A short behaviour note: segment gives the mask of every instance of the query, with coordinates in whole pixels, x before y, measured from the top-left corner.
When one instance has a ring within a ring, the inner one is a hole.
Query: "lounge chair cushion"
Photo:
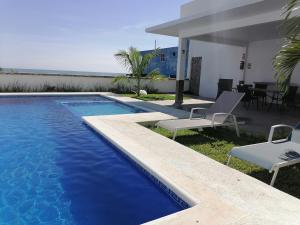
[[[300,122],[296,127],[292,134],[291,139],[291,141],[296,143],[300,144]]]
[[[187,119],[173,120],[161,121],[157,123],[157,126],[164,128],[173,132],[177,130],[190,129],[195,129],[199,127],[199,128],[212,127],[212,121],[210,120],[198,118],[194,118],[196,119]],[[215,125],[216,126],[221,125],[221,123],[216,122]]]
[[[300,159],[300,150],[299,145],[300,144],[288,141],[287,142],[273,143],[264,143],[240,147],[236,147],[231,150],[230,155],[238,158],[252,163],[268,170],[272,169],[273,165],[283,162],[286,162],[298,158]]]

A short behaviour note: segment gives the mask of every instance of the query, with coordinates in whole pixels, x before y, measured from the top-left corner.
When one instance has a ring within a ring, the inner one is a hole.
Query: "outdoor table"
[[[270,111],[270,109],[275,102],[278,107],[279,105],[279,101],[281,98],[282,95],[283,97],[284,92],[279,90],[280,89],[274,88],[269,88],[265,89],[257,88],[250,88],[248,89],[252,91],[253,92],[259,92],[266,93],[269,98],[270,96],[271,100],[269,109]]]

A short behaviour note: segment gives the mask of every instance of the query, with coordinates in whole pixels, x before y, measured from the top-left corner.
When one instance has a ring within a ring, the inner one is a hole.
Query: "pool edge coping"
[[[174,190],[172,191],[176,190],[176,194],[184,197],[182,198],[188,202],[191,201],[191,209],[200,207],[203,202],[199,201],[191,195],[173,183],[168,181],[168,179],[162,176],[156,172],[144,163],[139,160],[125,149],[122,145],[118,144],[114,139],[110,137],[95,126],[95,125],[87,119],[92,117],[83,117],[84,121],[101,135],[102,135],[112,143],[119,149],[126,154],[133,160],[149,172],[152,173],[153,171],[157,179],[161,179],[161,181],[171,185],[168,187]],[[251,215],[247,213],[243,213],[238,220],[237,218],[234,222],[228,219],[228,223],[211,223],[206,221],[204,224],[222,224],[222,225],[226,224],[230,224],[246,225],[245,222],[249,220],[252,225],[253,220]],[[181,215],[184,213],[188,214],[189,209],[164,217],[158,219],[153,221],[148,222],[142,225],[161,225],[169,224],[169,222],[163,222],[166,220],[180,214]],[[128,103],[125,101],[122,100],[128,100],[126,97],[110,96],[112,100],[119,101],[123,103]],[[94,118],[97,117],[100,119],[102,117],[105,121],[105,117],[109,117],[118,119],[118,115],[113,116],[94,116]],[[139,123],[144,122],[150,122],[146,120],[147,121],[129,122],[135,123],[142,127]],[[274,221],[271,223],[256,223],[259,224],[264,224],[262,225],[270,224],[275,225]],[[268,188],[273,188],[269,186],[259,181],[258,181]],[[293,198],[295,198],[287,194],[276,189],[278,191]],[[237,172],[242,174],[242,176],[249,176],[238,171]],[[198,221],[194,224],[203,224]],[[257,181],[255,178],[249,177],[249,178]],[[193,224],[189,220],[189,225]],[[174,119],[174,117],[170,117],[170,119]],[[136,106],[130,103],[129,105]],[[161,119],[156,118],[157,121]],[[172,224],[176,225],[173,221]],[[300,202],[300,200],[298,198],[297,200]],[[182,224],[180,221],[178,224]],[[122,115],[125,116],[127,115]],[[288,224],[291,225],[293,224]]]
[[[171,181],[167,178],[159,174],[152,169],[147,165],[132,154],[125,148],[121,145],[118,144],[115,140],[111,138],[95,126],[94,126],[92,122],[89,122],[88,117],[82,117],[85,123],[89,126],[95,131],[102,136],[112,144],[117,147],[117,149],[121,151],[135,163],[136,163],[145,170],[152,175],[157,179],[164,184],[169,188],[177,195],[181,198],[191,207],[193,207],[199,204],[199,202],[193,197],[178,187]]]

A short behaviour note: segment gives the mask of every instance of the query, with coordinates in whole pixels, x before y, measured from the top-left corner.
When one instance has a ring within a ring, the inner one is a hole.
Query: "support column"
[[[175,107],[176,107],[180,108],[183,102],[184,83],[185,77],[187,53],[188,39],[183,38],[179,38],[178,51],[177,69],[176,84],[176,94]]]

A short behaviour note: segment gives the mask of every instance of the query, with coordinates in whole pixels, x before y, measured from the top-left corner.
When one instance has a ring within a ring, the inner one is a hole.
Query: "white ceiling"
[[[277,39],[282,37],[282,33],[280,31],[280,20],[275,22],[266,23],[234,29],[222,31],[217,32],[198,36],[191,37],[191,39],[206,41],[226,44],[230,44],[242,46],[246,46],[250,42],[262,40]]]

